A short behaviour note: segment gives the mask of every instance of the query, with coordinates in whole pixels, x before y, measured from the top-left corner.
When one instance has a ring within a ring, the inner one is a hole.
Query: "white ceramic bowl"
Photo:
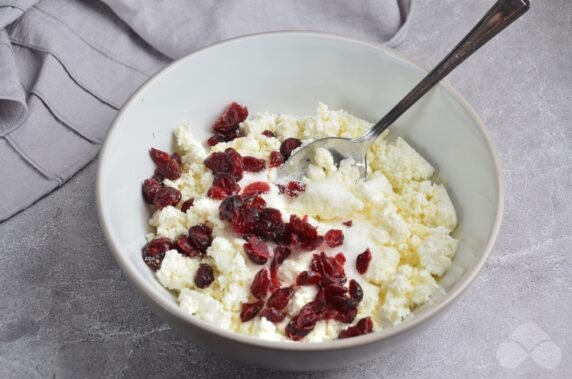
[[[415,317],[393,328],[360,337],[321,343],[278,343],[237,335],[198,320],[180,310],[173,296],[158,283],[141,258],[149,214],[141,196],[141,182],[154,170],[147,153],[150,147],[172,149],[172,132],[179,123],[190,120],[196,128],[196,137],[207,139],[207,130],[221,110],[232,100],[246,105],[251,113],[268,110],[274,113],[312,114],[320,100],[334,109],[341,108],[372,122],[378,119],[424,76],[426,71],[396,51],[374,44],[333,35],[299,32],[286,32],[254,35],[226,41],[196,52],[170,65],[147,82],[134,94],[116,117],[100,155],[97,182],[97,200],[100,222],[112,253],[125,275],[154,311],[174,328],[191,337],[193,341],[209,350],[261,366],[292,370],[310,370],[336,368],[372,358],[417,334],[444,313],[475,277],[489,253],[499,230],[503,201],[500,171],[491,142],[481,121],[464,99],[447,84],[440,84],[391,127],[392,132],[401,135],[437,168],[438,180],[445,183],[456,206],[459,222],[454,235],[460,242],[452,267],[441,281],[447,296],[417,312]]]

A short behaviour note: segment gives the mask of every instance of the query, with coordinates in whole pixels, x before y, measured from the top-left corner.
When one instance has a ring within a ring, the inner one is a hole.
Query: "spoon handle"
[[[498,0],[479,22],[473,28],[437,66],[426,75],[424,79],[420,82],[395,106],[379,121],[363,135],[357,138],[356,142],[372,141],[376,138],[426,93],[442,79],[467,58],[487,42],[527,11],[530,6],[530,0]]]

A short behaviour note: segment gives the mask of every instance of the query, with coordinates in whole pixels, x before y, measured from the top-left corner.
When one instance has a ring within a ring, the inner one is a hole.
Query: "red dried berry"
[[[175,152],[171,154],[170,159],[175,160],[180,166],[182,163],[182,161],[180,155],[177,153]]]
[[[277,151],[272,151],[270,154],[270,164],[269,164],[271,168],[275,168],[279,167],[284,163],[284,159],[281,153]]]
[[[270,283],[270,276],[268,270],[264,268],[258,271],[254,278],[250,288],[250,291],[253,296],[262,301],[266,296]]]
[[[152,178],[153,179],[148,179],[144,180],[142,187],[142,191],[143,197],[146,202],[150,204],[154,204],[155,198],[155,197],[159,191],[162,187],[162,186],[157,180]]]
[[[302,143],[299,139],[295,138],[286,138],[282,143],[280,147],[280,152],[285,160],[287,160],[291,155],[293,151],[299,147]]]
[[[352,279],[349,283],[349,293],[351,297],[358,301],[358,303],[362,301],[363,299],[363,291],[361,286],[356,280]]]
[[[370,249],[366,249],[363,253],[359,254],[356,259],[356,268],[358,272],[362,275],[366,273],[370,263],[372,256]]]
[[[169,187],[164,187],[159,189],[156,194],[154,198],[154,203],[157,207],[162,208],[168,206],[176,206],[181,198],[181,193],[176,189]]]
[[[226,148],[225,152],[229,157],[231,161],[231,169],[229,173],[234,178],[238,181],[243,178],[243,172],[242,157],[235,149],[231,148]]]
[[[357,300],[350,297],[339,295],[333,295],[326,298],[327,303],[335,309],[341,312],[349,311],[349,309],[353,309],[357,308],[358,304]]]
[[[204,224],[197,224],[189,228],[189,240],[195,248],[202,252],[206,252],[206,251],[211,244],[213,239],[212,234],[212,229],[208,226]]]
[[[342,245],[344,240],[344,235],[342,231],[338,229],[330,229],[325,235],[325,241],[328,246],[332,248]]]
[[[270,297],[267,302],[267,307],[276,309],[281,310],[285,308],[290,300],[294,293],[294,289],[291,287],[283,287],[273,292],[273,293]]]
[[[207,197],[211,198],[215,200],[222,200],[226,199],[229,195],[229,193],[219,187],[211,187],[207,192]]]
[[[242,192],[242,195],[247,196],[257,195],[270,192],[270,185],[266,182],[259,181],[248,184],[246,187],[245,186]]]
[[[266,202],[265,201],[261,196],[245,195],[244,194],[240,196],[242,200],[242,208],[254,208],[260,211],[264,210],[266,206]]]
[[[355,326],[349,327],[341,331],[339,335],[339,339],[353,337],[367,334],[373,332],[373,323],[370,317],[366,317],[359,320]]]
[[[253,172],[259,172],[265,169],[266,167],[266,161],[264,160],[249,156],[244,156],[246,157],[242,157],[242,163],[244,171]]]
[[[234,178],[230,174],[220,173],[215,175],[212,186],[206,195],[214,199],[224,199],[229,196],[237,194],[240,190],[240,187]]]
[[[181,211],[184,213],[186,213],[188,209],[189,209],[193,206],[194,202],[194,198],[190,198],[182,203],[181,207]]]
[[[278,272],[279,266],[277,259],[274,257],[271,262],[270,267],[270,274],[271,280],[270,291],[273,292],[280,288],[281,282],[279,278]]]
[[[345,255],[341,252],[340,252],[336,254],[335,259],[335,260],[338,265],[338,270],[340,269],[340,265],[343,271],[343,265],[345,264],[346,260]]]
[[[278,185],[279,190],[281,194],[285,194],[293,198],[297,198],[301,193],[305,192],[306,188],[306,184],[296,181],[290,181],[285,185]]]
[[[351,227],[353,225],[353,221],[352,220],[348,220],[348,221],[343,222],[343,226],[344,225],[348,227]]]
[[[290,215],[290,221],[287,225],[288,231],[292,234],[292,238],[295,245],[304,250],[312,250],[318,247],[323,241],[323,237],[318,235],[317,228],[295,215]]]
[[[357,315],[357,308],[347,309],[349,310],[342,312],[336,311],[337,313],[334,317],[334,319],[343,323],[347,324],[352,323]]]
[[[175,249],[182,254],[186,256],[193,257],[200,256],[202,253],[193,246],[189,241],[186,236],[181,235],[176,238],[174,245]]]
[[[270,130],[266,130],[262,132],[263,135],[269,138],[275,138],[275,134],[271,131]]]
[[[276,309],[272,308],[266,308],[260,313],[260,317],[264,317],[273,323],[277,323],[282,322],[285,318],[287,314],[286,313]]]
[[[242,204],[242,202],[238,196],[229,196],[220,203],[219,210],[219,217],[221,220],[230,221],[238,214],[238,211]]]
[[[209,168],[214,174],[227,173],[231,172],[232,168],[232,161],[229,155],[223,152],[214,152],[207,157],[204,162],[207,168]]]
[[[246,322],[252,319],[259,313],[262,308],[265,302],[261,300],[253,303],[243,303],[240,315],[240,318],[242,322]]]
[[[194,282],[197,287],[203,289],[208,287],[214,280],[214,273],[210,265],[203,263],[199,265],[199,266],[195,275]]]
[[[296,280],[296,284],[299,285],[315,285],[319,283],[322,276],[318,273],[313,271],[303,271],[297,276]]]
[[[258,224],[260,217],[260,212],[257,208],[247,207],[242,206],[239,210],[237,215],[233,218],[231,223],[231,227],[234,232],[238,234],[248,234],[253,232],[256,228]]]
[[[215,133],[214,135],[210,137],[207,141],[208,146],[214,146],[222,142],[228,142],[240,137],[241,137],[239,130],[236,130],[235,132],[225,135]]]
[[[150,151],[150,155],[154,163],[157,165],[164,163],[170,160],[171,158],[168,153],[151,147]]]
[[[287,257],[291,254],[291,250],[286,246],[282,245],[277,245],[274,249],[274,260],[275,258],[278,264],[282,264]]]
[[[328,257],[324,252],[320,252],[320,257],[324,273],[329,276],[336,278],[341,278],[345,277],[345,273],[343,270],[343,266],[338,263],[335,258]]]
[[[215,132],[225,135],[235,132],[239,127],[239,123],[245,120],[248,116],[248,109],[234,102],[227,106],[213,126]]]
[[[161,267],[161,263],[164,257],[166,252],[172,249],[172,245],[171,241],[167,238],[162,237],[154,239],[146,244],[142,249],[143,257],[144,262],[154,271],[156,271]]]
[[[269,253],[267,245],[258,238],[256,237],[250,237],[247,243],[244,244],[244,250],[249,259],[254,263],[260,265],[266,263],[269,257]]]

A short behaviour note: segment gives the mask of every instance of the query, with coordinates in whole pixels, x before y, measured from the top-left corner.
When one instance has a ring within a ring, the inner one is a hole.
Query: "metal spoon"
[[[366,153],[369,147],[378,136],[442,79],[468,57],[528,10],[530,6],[529,0],[498,0],[493,6],[477,24],[445,58],[395,106],[379,121],[371,128],[361,136],[353,139],[337,137],[329,137],[317,140],[300,149],[289,158],[279,171],[279,176],[287,176],[295,178],[302,177],[313,157],[317,148],[324,148],[330,151],[337,166],[344,159],[349,158],[353,159],[359,168],[361,177],[365,178],[367,174],[367,162]]]

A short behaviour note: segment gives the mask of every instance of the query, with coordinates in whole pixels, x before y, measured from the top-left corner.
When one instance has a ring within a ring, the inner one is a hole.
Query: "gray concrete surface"
[[[503,35],[480,52],[450,77],[450,81],[474,106],[491,131],[502,162],[506,191],[505,217],[498,241],[482,273],[451,312],[429,331],[394,352],[364,364],[340,370],[313,374],[277,372],[250,367],[206,352],[172,330],[149,311],[123,277],[107,249],[97,221],[94,198],[95,164],[90,165],[51,195],[0,226],[0,378],[56,377],[61,378],[106,377],[280,378],[477,377],[572,377],[572,140],[572,0],[547,0],[534,2],[532,11]],[[417,0],[411,33],[401,49],[431,66],[467,31],[493,0]],[[515,368],[502,367],[516,364],[519,351],[527,358]],[[545,332],[543,344],[534,339],[539,328]]]

